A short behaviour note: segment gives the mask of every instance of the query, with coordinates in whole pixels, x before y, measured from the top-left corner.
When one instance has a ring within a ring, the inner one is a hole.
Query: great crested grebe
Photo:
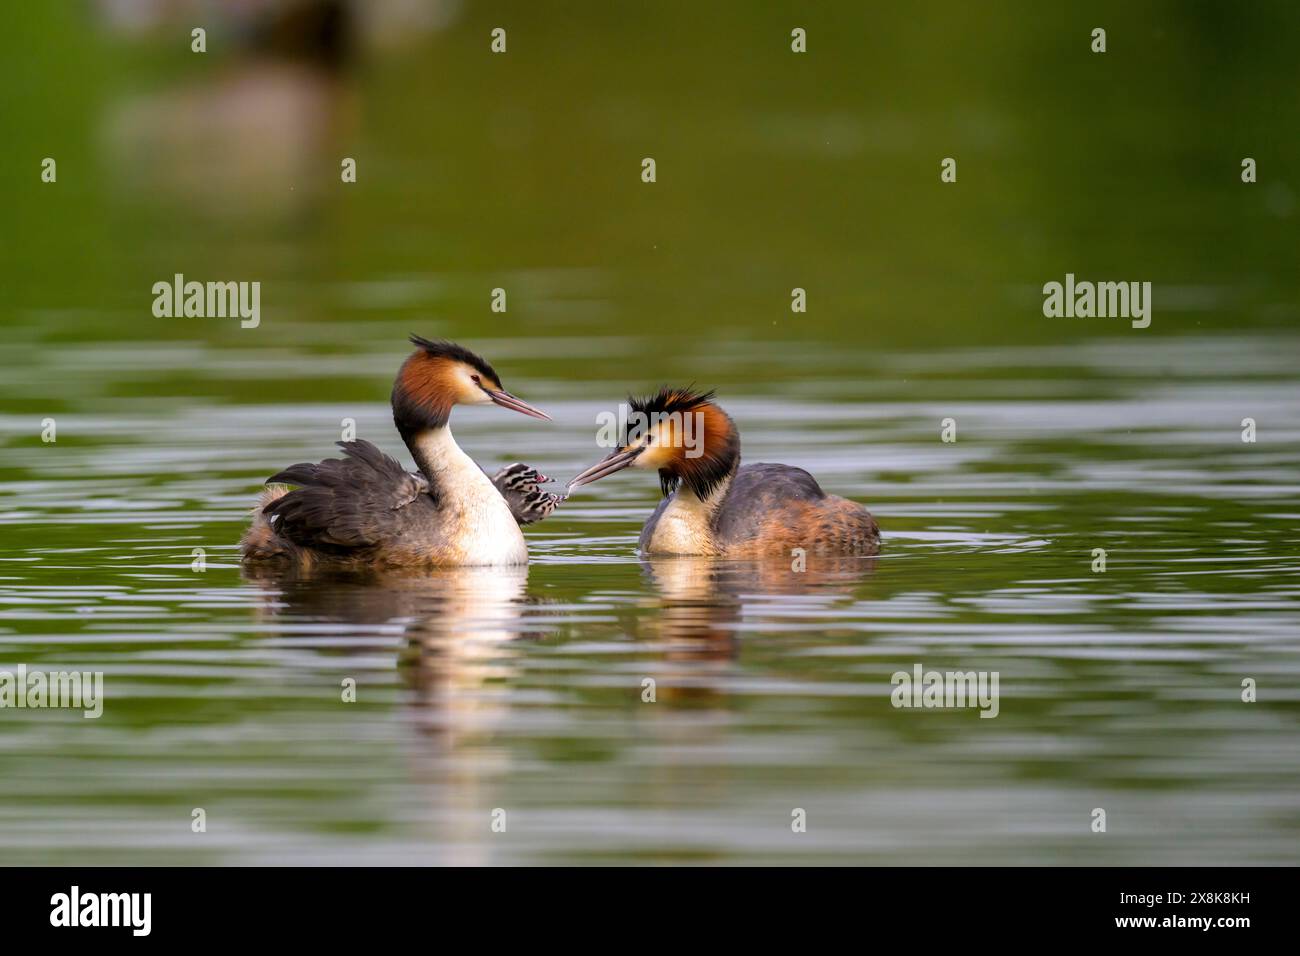
[[[871,555],[879,551],[879,529],[872,515],[861,504],[824,492],[810,473],[797,467],[764,463],[740,466],[740,440],[734,421],[713,401],[713,393],[694,393],[687,389],[664,389],[652,397],[628,402],[643,424],[638,435],[625,435],[621,446],[571,480],[569,491],[631,466],[658,470],[664,497],[641,531],[639,548],[643,554],[707,555],[732,557],[789,556],[795,548],[822,555]]]
[[[453,406],[493,404],[547,421],[548,415],[504,390],[497,374],[484,359],[457,344],[410,336],[417,350],[405,360],[396,378],[391,397],[394,421],[419,470],[412,474],[367,440],[337,442],[346,458],[295,464],[268,479],[251,525],[240,544],[245,563],[281,563],[309,567],[356,568],[416,566],[509,565],[527,563],[528,551],[519,526],[548,516],[562,498],[536,487],[548,480],[523,464],[511,464],[491,478],[454,442],[448,422]]]

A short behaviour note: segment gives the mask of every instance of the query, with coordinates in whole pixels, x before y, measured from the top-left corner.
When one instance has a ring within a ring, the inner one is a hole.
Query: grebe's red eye
[[[473,382],[477,385],[481,385],[480,376],[476,374],[472,374],[471,378]]]

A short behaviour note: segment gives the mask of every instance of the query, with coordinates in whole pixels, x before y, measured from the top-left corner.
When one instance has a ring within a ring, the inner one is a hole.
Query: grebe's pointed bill
[[[568,488],[570,489],[593,482],[630,466],[641,453],[645,450],[645,446],[637,446],[629,449],[617,449],[579,474],[569,482]]]
[[[534,418],[551,421],[551,417],[546,413],[504,390],[498,390],[483,388],[492,402],[504,408],[516,411]]]

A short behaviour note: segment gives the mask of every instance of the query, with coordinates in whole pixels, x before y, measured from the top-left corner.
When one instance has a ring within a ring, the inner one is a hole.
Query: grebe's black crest
[[[424,350],[427,355],[437,358],[445,358],[462,362],[472,367],[481,374],[495,382],[500,382],[500,378],[490,364],[479,355],[460,345],[446,340],[431,340],[413,333],[409,337],[412,344]]]
[[[662,387],[656,394],[640,399],[629,395],[628,402],[631,409],[646,414],[658,413],[667,414],[690,411],[703,404],[712,402],[715,397],[715,389],[704,392],[694,392],[694,385],[683,388]]]

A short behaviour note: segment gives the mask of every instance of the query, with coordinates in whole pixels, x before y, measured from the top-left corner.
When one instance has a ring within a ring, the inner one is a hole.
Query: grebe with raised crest
[[[796,548],[818,555],[872,555],[878,553],[880,536],[877,522],[864,506],[839,496],[826,494],[808,471],[787,465],[762,463],[740,466],[740,438],[733,420],[715,402],[713,392],[696,393],[688,389],[664,389],[654,396],[628,402],[645,426],[621,437],[625,439],[616,449],[571,480],[569,491],[629,467],[658,470],[663,499],[642,528],[638,549],[644,554],[750,557],[792,554]]]
[[[454,405],[495,405],[548,421],[548,415],[506,391],[494,369],[481,357],[458,344],[410,336],[417,350],[403,362],[391,394],[394,422],[418,469],[411,473],[367,440],[340,441],[345,458],[293,465],[270,477],[240,547],[245,563],[282,564],[306,568],[352,568],[410,566],[510,565],[527,563],[529,553],[519,526],[547,517],[563,497],[537,487],[549,480],[524,464],[514,463],[491,477],[458,446],[451,434],[449,419]]]

